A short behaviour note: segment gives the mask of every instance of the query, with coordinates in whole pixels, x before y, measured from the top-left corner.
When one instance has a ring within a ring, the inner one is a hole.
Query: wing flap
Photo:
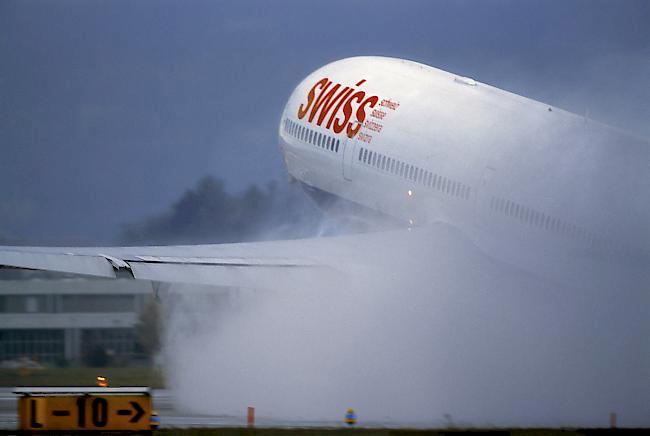
[[[62,253],[47,253],[23,251],[17,251],[2,249],[0,252],[0,265],[6,267],[61,272],[87,275],[110,278],[115,278],[116,276],[113,266],[109,260],[102,256],[81,255]]]
[[[233,265],[219,264],[163,263],[131,262],[130,265],[134,278],[142,280],[149,280],[175,283],[173,282],[252,288],[279,288],[278,278],[281,277],[282,282],[294,282],[300,280],[306,280],[310,272],[319,267],[312,266],[272,265]]]

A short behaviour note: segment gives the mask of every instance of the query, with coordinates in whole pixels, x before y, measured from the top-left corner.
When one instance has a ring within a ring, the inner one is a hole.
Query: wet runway
[[[221,427],[237,427],[246,425],[246,411],[242,411],[242,416],[213,415],[215,416],[193,415],[176,410],[172,393],[167,390],[153,390],[153,401],[154,407],[161,420],[161,428]],[[13,392],[13,388],[0,388],[0,430],[16,430],[18,425],[17,406],[17,397]],[[256,417],[256,425],[262,427],[339,427],[344,424],[338,422],[316,421],[289,421],[260,417]]]

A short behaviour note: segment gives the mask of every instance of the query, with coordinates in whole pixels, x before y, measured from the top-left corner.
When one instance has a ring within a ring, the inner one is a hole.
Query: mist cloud
[[[255,406],[259,417],[297,421],[340,422],[346,407],[355,407],[363,425],[448,425],[447,413],[455,423],[466,425],[555,426],[606,426],[609,412],[618,412],[621,426],[648,425],[650,345],[647,336],[650,317],[648,295],[644,286],[610,289],[588,282],[577,288],[568,288],[493,261],[450,227],[439,225],[419,232],[405,244],[386,236],[390,251],[382,254],[368,253],[372,268],[349,267],[346,283],[337,288],[319,285],[324,278],[314,275],[308,283],[286,283],[280,273],[274,283],[264,283],[258,290],[239,290],[215,300],[179,286],[171,311],[166,352],[168,376],[180,405],[191,412],[241,416],[247,406]]]

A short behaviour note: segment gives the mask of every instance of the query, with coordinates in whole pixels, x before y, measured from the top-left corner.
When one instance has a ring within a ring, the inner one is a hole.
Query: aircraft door
[[[488,223],[486,222],[489,215],[490,201],[492,201],[492,195],[491,182],[495,175],[496,169],[487,165],[484,169],[479,183],[475,199],[475,223],[478,228],[484,228]]]
[[[352,169],[354,157],[355,152],[357,152],[357,143],[356,136],[352,138],[348,138],[346,135],[345,140],[342,140],[344,146],[342,162],[343,164],[343,176],[345,180],[352,181]]]

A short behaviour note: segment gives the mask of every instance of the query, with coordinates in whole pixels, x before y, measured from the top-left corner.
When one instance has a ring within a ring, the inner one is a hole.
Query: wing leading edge
[[[182,246],[125,248],[126,247],[66,248],[34,247],[0,247],[0,267],[60,272],[108,278],[129,277],[134,279],[227,286],[259,287],[261,283],[272,283],[280,270],[285,277],[300,276],[316,268],[323,268],[328,266],[305,259],[295,259],[278,256],[267,256],[257,257],[253,254],[260,249],[254,244],[240,244],[247,246],[237,248],[238,256],[234,256],[228,245],[217,245],[186,247]],[[259,243],[266,246],[271,243]],[[126,254],[130,252],[143,254]]]
[[[109,278],[123,277],[163,282],[260,288],[276,288],[292,282],[309,283],[327,281],[326,285],[338,286],[351,275],[364,270],[381,277],[391,277],[391,266],[397,258],[430,259],[429,268],[453,268],[460,260],[456,254],[465,246],[474,246],[454,229],[446,225],[434,225],[418,228],[319,238],[228,244],[173,246],[119,247],[26,247],[0,246],[0,267],[61,272]]]

